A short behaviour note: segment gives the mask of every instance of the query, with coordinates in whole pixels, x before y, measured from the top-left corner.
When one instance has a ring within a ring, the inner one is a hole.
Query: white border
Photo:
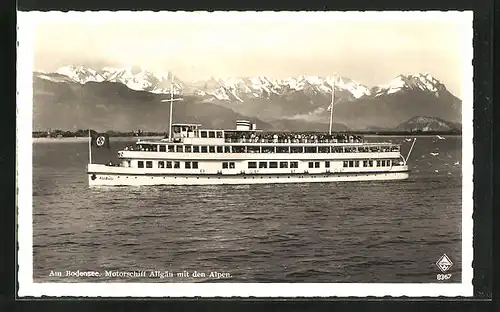
[[[325,283],[263,283],[111,283],[34,283],[32,248],[33,239],[32,218],[32,97],[33,29],[38,22],[44,20],[95,20],[104,14],[106,20],[125,19],[137,20],[172,19],[217,18],[245,20],[267,18],[276,21],[282,19],[310,19],[310,12],[282,12],[278,14],[273,12],[216,12],[212,13],[202,12],[157,12],[18,12],[18,38],[17,88],[18,92],[17,103],[18,163],[24,164],[18,167],[18,238],[19,242],[18,261],[19,268],[18,275],[19,286],[18,297],[39,296],[138,297],[251,297],[306,297],[427,296],[432,297],[473,296],[472,282],[473,274],[472,265],[473,247],[472,243],[473,227],[472,217],[473,201],[473,88],[472,80],[473,74],[472,60],[473,56],[473,45],[472,12],[315,12],[314,16],[315,20],[322,19],[350,20],[361,17],[363,21],[412,20],[459,20],[463,22],[463,47],[464,59],[471,60],[464,64],[463,71],[462,118],[463,131],[462,138],[463,150],[462,167],[463,173],[462,196],[462,283],[458,284],[437,283],[427,284],[383,284]]]

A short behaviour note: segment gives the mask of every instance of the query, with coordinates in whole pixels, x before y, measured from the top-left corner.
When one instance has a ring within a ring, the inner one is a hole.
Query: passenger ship
[[[171,119],[168,138],[153,140],[138,140],[134,146],[130,146],[118,151],[119,165],[92,164],[88,164],[88,180],[90,186],[106,185],[110,186],[129,185],[196,185],[219,184],[256,184],[388,180],[408,179],[409,173],[407,162],[415,143],[415,139],[406,158],[401,153],[399,144],[385,143],[367,143],[362,137],[348,134],[331,134],[331,118],[329,134],[313,133],[271,133],[258,130],[255,124],[245,120],[237,120],[236,129],[227,130],[213,129],[203,129],[200,124],[172,124]],[[171,108],[174,100],[170,99]]]

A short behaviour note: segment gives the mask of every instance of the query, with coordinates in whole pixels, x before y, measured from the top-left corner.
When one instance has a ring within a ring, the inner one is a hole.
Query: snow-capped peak
[[[204,80],[194,81],[187,85],[168,71],[147,70],[136,66],[120,67],[104,67],[98,70],[79,65],[69,65],[57,69],[55,73],[68,77],[69,81],[73,81],[83,84],[91,81],[100,82],[106,81],[122,83],[131,89],[156,93],[170,93],[171,78],[174,77],[174,92],[177,94],[183,91],[200,95],[209,100],[234,101],[243,102],[247,100],[260,98],[269,99],[274,96],[288,96],[300,91],[308,95],[316,95],[330,96],[334,87],[336,92],[336,100],[341,101],[350,101],[366,97],[374,97],[393,94],[404,91],[417,90],[434,93],[438,98],[442,91],[447,89],[438,80],[428,73],[415,73],[396,76],[387,84],[369,88],[351,79],[335,74],[324,77],[312,75],[303,75],[281,79],[274,79],[264,76],[237,77],[217,78],[212,77]],[[38,76],[43,79],[53,79],[49,73],[42,74]]]
[[[155,93],[170,93],[170,88],[172,73],[168,71],[155,73],[135,66],[123,67],[104,67],[98,70],[80,65],[69,65],[57,68],[56,73],[66,76],[72,80],[79,83],[84,84],[92,81],[97,82],[101,82],[105,81],[122,83],[131,89],[141,91],[147,91]],[[178,79],[174,79],[174,91],[177,95],[186,86]]]
[[[415,73],[417,74],[399,75],[397,76],[387,84],[378,86],[373,88],[375,96],[379,96],[385,94],[392,94],[404,90],[420,90],[434,93],[437,96],[439,96],[439,88],[443,85],[435,78],[427,73]]]
[[[80,83],[85,83],[91,81],[101,82],[106,79],[100,75],[96,70],[79,65],[67,65],[69,66],[64,66],[57,69],[56,73],[67,76],[71,79]]]

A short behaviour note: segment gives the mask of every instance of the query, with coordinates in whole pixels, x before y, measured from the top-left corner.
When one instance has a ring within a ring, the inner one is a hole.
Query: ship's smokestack
[[[236,130],[243,130],[243,131],[247,130],[251,130],[251,126],[252,126],[251,122],[246,120],[237,120],[236,123]]]

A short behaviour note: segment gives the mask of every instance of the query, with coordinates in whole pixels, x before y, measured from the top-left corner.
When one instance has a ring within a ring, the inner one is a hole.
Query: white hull
[[[214,185],[257,184],[292,183],[332,182],[355,181],[373,181],[396,180],[408,179],[408,171],[389,171],[387,172],[371,172],[316,174],[264,174],[254,175],[250,174],[242,175],[197,175],[193,174],[189,175],[138,175],[116,174],[100,174],[96,176],[88,175],[89,186],[130,186],[153,185]]]

